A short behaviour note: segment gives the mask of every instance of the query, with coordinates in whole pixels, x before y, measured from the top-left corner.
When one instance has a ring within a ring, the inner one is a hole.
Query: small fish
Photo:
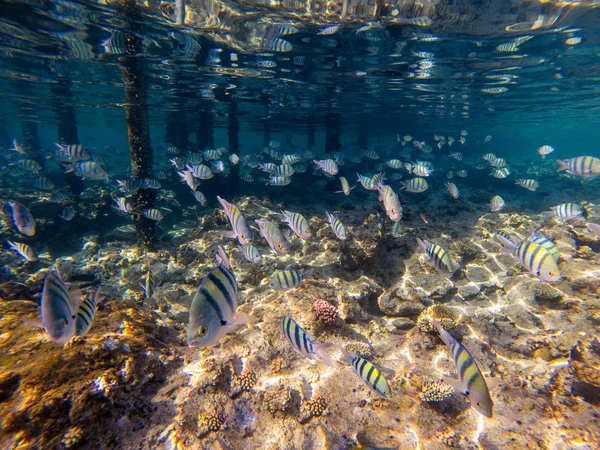
[[[592,177],[600,175],[600,159],[589,156],[582,156],[564,160],[558,160],[559,167],[558,172],[565,171],[570,174],[583,177]]]
[[[322,35],[329,36],[334,34],[339,30],[340,26],[340,24],[336,24],[336,25],[329,26],[322,29],[316,34],[318,35]]]
[[[210,164],[210,167],[213,173],[221,173],[225,171],[225,167],[223,162],[219,160],[217,161],[212,161],[208,164]]]
[[[234,153],[229,156],[229,161],[230,159],[231,164],[236,165],[239,163],[240,159],[238,155]]]
[[[98,287],[94,296],[89,295],[81,304],[78,309],[76,315],[76,336],[83,336],[90,330],[94,318],[97,311],[97,307],[101,300],[99,296],[100,292],[100,287]]]
[[[481,414],[490,419],[493,415],[493,403],[489,391],[498,385],[499,379],[488,379],[489,386],[472,356],[467,349],[454,338],[451,334],[447,332],[437,320],[432,319],[432,322],[437,329],[443,342],[448,346],[460,377],[459,379],[454,379],[444,376],[444,381],[454,388],[458,392],[460,392],[468,396],[473,407]]]
[[[13,139],[13,148],[9,150],[15,151],[18,153],[22,155],[26,155],[27,153],[26,149],[16,140],[18,139]]]
[[[569,220],[577,217],[582,216],[585,218],[587,214],[586,210],[577,204],[571,203],[565,203],[551,208],[551,211],[543,214],[556,217],[556,218]]]
[[[59,217],[66,221],[71,221],[75,216],[75,211],[73,206],[69,205],[63,209],[62,215],[57,216]]]
[[[11,208],[11,217],[14,224],[18,231],[22,234],[27,236],[31,236],[35,235],[36,227],[35,220],[29,211],[29,210],[19,203],[14,201],[9,201],[8,204]]]
[[[454,183],[446,183],[445,187],[446,186],[450,195],[455,199],[459,198],[459,191],[457,187]]]
[[[236,205],[230,203],[218,196],[216,197],[223,208],[223,212],[227,215],[232,228],[232,237],[237,238],[242,246],[253,243],[253,236],[252,231],[240,210]]]
[[[301,285],[304,279],[304,275],[296,270],[285,270],[274,272],[269,279],[269,285],[272,289],[279,290],[286,290],[291,289],[297,287]]]
[[[336,193],[344,193],[346,196],[350,194],[350,191],[356,187],[357,186],[353,186],[351,189],[348,182],[346,178],[344,177],[339,177],[340,183],[341,181],[342,191],[336,191]]]
[[[425,224],[429,224],[429,220],[427,218],[424,214],[423,212],[419,212],[419,217],[423,222]]]
[[[347,237],[346,231],[344,226],[341,222],[341,221],[328,212],[326,212],[327,217],[333,231],[338,239],[345,240]]]
[[[332,347],[332,344],[315,344],[309,335],[291,318],[285,315],[282,319],[281,326],[282,332],[294,349],[294,350],[310,359],[315,360],[319,359],[329,366],[333,366],[332,362],[325,350]]]
[[[407,163],[406,162],[405,166],[409,173],[412,173],[420,177],[427,177],[431,175],[433,170],[428,166],[424,164],[420,163],[415,164]]]
[[[214,175],[211,169],[207,166],[202,164],[196,165],[186,165],[186,169],[191,172],[194,177],[204,180],[211,179]]]
[[[254,179],[251,174],[247,173],[241,173],[240,175],[240,179],[243,181],[250,183],[254,181]]]
[[[201,204],[201,205],[205,205],[205,204],[207,200],[205,196],[202,192],[198,191],[192,191],[192,193],[197,202]]]
[[[389,384],[379,369],[378,369],[371,363],[365,359],[349,352],[342,348],[343,357],[339,361],[351,365],[354,371],[372,391],[386,398],[391,398],[392,394]]]
[[[277,52],[287,52],[292,51],[293,47],[291,43],[287,41],[280,38],[273,38],[265,40],[263,47],[265,50],[269,50]]]
[[[336,175],[339,171],[337,163],[333,160],[331,159],[327,159],[325,160],[313,160],[313,161],[317,166],[317,168],[322,170],[327,173],[331,175]]]
[[[164,217],[160,210],[153,208],[149,208],[151,209],[146,209],[142,210],[142,215],[147,218],[155,221],[159,221],[163,219]]]
[[[168,177],[167,173],[165,171],[161,170],[153,170],[153,177],[159,180],[166,180]]]
[[[466,170],[462,169],[463,170],[460,170],[456,173],[458,177],[464,178],[468,175]]]
[[[380,183],[376,187],[380,195],[379,200],[383,201],[384,207],[388,216],[392,221],[397,222],[401,220],[403,210],[398,196],[389,185],[384,185]]]
[[[417,177],[412,179],[407,182],[400,182],[402,186],[400,190],[407,190],[408,192],[419,193],[423,192],[428,189],[429,185],[425,179]]]
[[[69,194],[68,193],[64,191],[59,191],[61,192],[56,192],[51,195],[50,197],[50,201],[55,202],[60,202],[66,200],[69,196]]]
[[[263,163],[259,164],[259,169],[264,172],[268,173],[272,175],[275,171],[277,167],[277,165],[273,163]]]
[[[214,268],[205,276],[192,300],[189,312],[189,321],[187,329],[187,342],[189,347],[203,348],[218,343],[223,336],[234,328],[240,325],[251,323],[254,319],[243,313],[237,313],[238,293],[237,282],[228,258],[222,247],[218,247],[218,266]]]
[[[492,140],[492,136],[490,135],[488,135],[488,137],[487,135],[483,141],[484,144],[490,142]]]
[[[528,241],[523,241],[515,236],[511,236],[510,241],[504,237],[499,235],[498,239],[502,245],[502,253],[512,253],[519,262],[532,274],[544,281],[551,282],[556,282],[561,280],[561,276],[559,268],[556,262],[552,256],[546,249],[539,245]]]
[[[183,158],[177,157],[169,160],[169,161],[177,170],[182,171],[185,169],[185,162]]]
[[[540,187],[539,183],[535,180],[531,179],[519,179],[515,181],[515,184],[519,185],[533,192],[534,192]]]
[[[44,190],[51,190],[55,188],[55,186],[46,176],[42,175],[35,177],[32,181],[32,185],[36,188]]]
[[[262,260],[262,256],[256,247],[255,248],[252,244],[248,244],[243,246],[238,246],[239,250],[243,252],[245,258],[249,261],[253,263],[260,263]]]
[[[403,166],[403,162],[397,159],[392,159],[388,161],[384,164],[393,169],[401,169]]]
[[[555,150],[554,148],[548,145],[544,145],[539,148],[538,147],[537,153],[543,158],[541,159],[545,159],[545,156],[551,153]]]
[[[65,345],[75,335],[76,329],[75,325],[76,319],[75,311],[79,305],[75,305],[75,301],[70,296],[66,285],[62,280],[59,273],[56,269],[50,269],[45,278],[42,293],[40,313],[41,317],[41,322],[47,336],[53,343]]]
[[[492,176],[499,179],[503,179],[510,175],[511,173],[510,169],[508,167],[504,167],[504,168],[492,170],[490,174]]]
[[[362,155],[367,158],[369,159],[376,160],[380,158],[380,156],[374,149],[370,149],[368,150],[361,150]]]
[[[458,152],[450,152],[449,156],[454,159],[458,161],[460,161],[464,158],[463,157],[462,153]]]
[[[294,232],[300,239],[306,240],[312,237],[312,231],[310,225],[308,221],[305,217],[300,214],[287,211],[282,211],[283,217],[282,222],[287,224]]]
[[[186,171],[177,172],[177,173],[180,177],[182,182],[187,184],[190,188],[193,191],[197,191],[196,190],[199,185],[199,184],[194,177],[192,171],[188,170],[184,170]]]
[[[68,162],[73,162],[85,161],[90,160],[91,156],[89,152],[83,145],[79,144],[61,144],[58,143],[54,144],[58,147],[58,151],[63,153],[66,157]]]
[[[291,165],[287,164],[277,165],[274,172],[274,176],[277,177],[291,177],[295,172],[294,168]]]
[[[155,283],[153,275],[151,270],[148,270],[145,277],[144,282],[144,284],[140,284],[138,285],[142,288],[143,292],[144,290],[145,298],[149,300],[153,299],[155,290]]]
[[[289,177],[282,177],[274,176],[269,178],[269,180],[265,183],[266,185],[277,186],[285,186],[291,183],[291,178]]]
[[[22,257],[28,261],[32,262],[38,259],[33,249],[28,245],[24,243],[18,243],[7,241],[8,246],[15,251]]]
[[[504,208],[505,204],[505,203],[504,199],[500,196],[496,195],[490,200],[490,205],[491,211],[496,212],[500,211]]]
[[[276,225],[269,221],[265,220],[255,220],[259,228],[260,235],[265,239],[273,251],[274,252],[279,255],[284,255],[290,252],[289,242]]]
[[[363,176],[357,173],[358,179],[357,181],[367,190],[376,190],[376,185],[385,180],[385,174],[382,173],[378,175],[375,175],[371,177],[367,176]]]
[[[206,150],[202,152],[201,153],[204,159],[208,161],[211,160],[217,160],[221,157],[221,153],[217,150],[212,149],[210,150]]]
[[[144,188],[152,189],[156,189],[156,190],[161,188],[161,184],[159,180],[157,179],[151,178],[148,178],[140,180],[143,185]]]
[[[16,167],[23,170],[31,172],[37,172],[41,171],[42,167],[39,162],[36,161],[31,159],[24,159],[17,161],[18,162],[8,164],[8,166],[12,167]]]
[[[118,210],[121,212],[126,213],[131,213],[133,209],[133,205],[127,201],[128,200],[124,197],[119,197],[114,199],[115,202]]]
[[[496,159],[496,156],[492,153],[488,153],[484,155],[483,154],[482,159],[483,159],[489,162]]]
[[[300,161],[301,161],[302,157],[300,154],[287,154],[283,156],[282,160],[282,164],[290,164],[288,165],[294,164]]]
[[[505,159],[497,157],[493,157],[493,158],[488,160],[488,163],[493,167],[498,169],[507,167],[507,163]]]
[[[417,238],[417,242],[422,251],[426,253],[428,259],[438,272],[451,275],[458,270],[459,267],[451,260],[449,255],[441,246],[419,238]]]
[[[84,179],[99,180],[109,180],[109,175],[102,166],[102,165],[96,162],[92,161],[83,161],[81,162],[76,162],[70,165],[64,173],[69,173],[73,172],[76,175]]]

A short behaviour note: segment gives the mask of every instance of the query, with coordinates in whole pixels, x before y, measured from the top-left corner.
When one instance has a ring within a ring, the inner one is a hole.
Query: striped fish
[[[97,310],[97,307],[101,300],[99,296],[100,291],[100,287],[98,287],[94,296],[88,295],[86,299],[82,302],[77,311],[76,316],[76,336],[84,336],[90,329]]]
[[[32,185],[36,188],[44,190],[51,190],[55,188],[55,186],[46,176],[42,175],[35,177],[32,182]]]
[[[29,211],[29,210],[19,203],[14,201],[9,201],[7,205],[10,205],[12,211],[11,216],[13,222],[18,231],[22,234],[27,236],[31,236],[35,235],[36,229],[36,225],[35,220]]]
[[[202,205],[204,205],[205,204],[207,200],[205,196],[202,192],[198,191],[192,191],[192,193],[197,202],[198,202]]]
[[[450,152],[449,155],[449,157],[454,159],[458,161],[461,161],[463,158],[463,154],[460,152]]]
[[[579,156],[579,157],[563,160],[558,160],[559,167],[558,172],[565,171],[570,174],[583,177],[592,177],[600,175],[600,159],[589,156]]]
[[[153,275],[151,270],[148,270],[145,277],[144,284],[139,284],[143,291],[144,291],[145,297],[145,298],[149,300],[153,299],[154,295],[155,287],[155,283]]]
[[[502,158],[494,157],[488,160],[488,161],[491,166],[495,168],[500,169],[506,167],[507,167],[507,162]]]
[[[180,177],[182,183],[186,183],[190,188],[193,192],[194,191],[196,190],[200,183],[197,182],[193,175],[192,171],[188,170],[184,170],[186,171],[178,171],[177,173]]]
[[[501,236],[507,240],[509,240],[510,242],[511,237],[510,233],[507,232],[503,230],[499,230],[494,233],[494,237],[497,241],[501,243],[499,236]]]
[[[236,165],[239,163],[240,159],[238,155],[234,153],[229,156],[229,161],[230,161],[232,165]]]
[[[146,209],[142,210],[142,215],[147,218],[151,220],[158,221],[162,220],[164,217],[160,210],[153,208],[149,208],[151,209]]]
[[[280,38],[272,38],[264,41],[263,47],[265,50],[269,50],[277,52],[290,52],[293,48],[292,44],[287,41]]]
[[[243,215],[237,206],[217,196],[217,198],[229,220],[231,225],[233,234],[232,237],[237,238],[242,246],[249,244],[253,242],[253,236],[252,231]]]
[[[545,159],[545,156],[551,153],[555,150],[554,148],[548,145],[541,146],[543,147],[538,148],[537,153],[543,158],[541,159]]]
[[[340,24],[336,24],[336,25],[329,26],[322,29],[316,34],[319,35],[325,35],[327,36],[335,34],[339,29],[340,28]]]
[[[466,170],[462,169],[463,170],[459,170],[457,173],[458,176],[463,178],[468,176],[466,175],[468,175]]]
[[[362,156],[367,157],[365,158],[376,160],[380,158],[380,156],[374,149],[370,149],[364,150],[361,149],[361,152]]]
[[[186,165],[186,169],[191,172],[194,177],[204,180],[211,179],[214,175],[212,171],[208,166],[201,164],[197,164],[195,165]]]
[[[321,344],[315,344],[308,334],[291,318],[287,316],[283,316],[281,324],[281,328],[283,334],[291,344],[295,351],[305,356],[310,359],[315,360],[319,359],[329,366],[333,366],[332,362],[325,350],[332,347],[332,344],[327,343]]]
[[[202,156],[208,161],[209,160],[218,160],[221,156],[221,152],[217,150],[213,149],[209,149],[211,150],[206,150],[201,152]]]
[[[153,173],[153,177],[159,180],[166,180],[168,177],[167,173],[165,171],[161,170],[153,170],[152,175]]]
[[[356,187],[357,186],[353,186],[351,189],[348,182],[346,178],[344,177],[339,177],[340,183],[341,181],[342,191],[336,191],[336,193],[344,193],[346,196],[350,194],[350,191]]]
[[[68,144],[62,145],[58,143],[54,144],[58,147],[58,151],[63,153],[66,157],[68,162],[76,162],[90,160],[91,156],[87,149],[83,145],[79,144]]]
[[[288,185],[291,181],[291,177],[284,177],[272,176],[266,183],[266,185],[277,186],[284,186]]]
[[[455,199],[459,198],[459,191],[457,187],[454,183],[446,183],[445,185],[447,188],[450,195]]]
[[[284,154],[282,160],[282,164],[286,164],[290,165],[298,162],[301,161],[302,157],[300,154]]]
[[[282,211],[283,217],[282,222],[287,224],[294,232],[297,236],[304,240],[306,240],[312,237],[312,231],[308,221],[305,217],[298,213],[294,213],[289,211]]]
[[[403,163],[400,160],[396,159],[392,159],[388,161],[384,164],[393,169],[400,169],[403,167]]]
[[[265,220],[255,220],[259,228],[260,235],[265,239],[273,251],[274,252],[279,255],[284,255],[290,252],[289,242],[276,225],[269,221]]]
[[[19,143],[17,139],[13,139],[13,148],[12,148],[8,150],[15,151],[20,154],[23,155],[27,154],[27,150]]]
[[[423,192],[428,189],[429,185],[425,179],[417,177],[412,179],[407,182],[401,182],[401,190],[406,190],[409,192],[419,193]]]
[[[253,319],[248,315],[236,312],[238,299],[237,282],[228,258],[222,247],[218,247],[218,266],[212,269],[201,282],[191,304],[190,309],[189,321],[187,329],[187,340],[188,346],[202,348],[216,344],[227,333],[237,326],[250,323]]]
[[[275,167],[274,176],[279,177],[291,177],[295,172],[294,168],[291,165],[287,164],[283,164]]]
[[[75,216],[75,211],[73,206],[69,205],[63,209],[63,213],[62,214],[57,217],[59,217],[66,221],[68,221],[72,220]]]
[[[566,219],[566,220],[575,218],[579,216],[583,216],[585,218],[587,214],[586,210],[578,204],[570,203],[565,203],[554,207],[552,207],[550,212],[543,213],[544,215],[551,216],[561,219]]]
[[[445,330],[437,320],[432,319],[432,322],[440,334],[441,338],[448,347],[455,363],[457,371],[459,372],[459,379],[454,379],[444,376],[444,381],[453,387],[457,391],[467,395],[473,407],[481,414],[490,419],[493,415],[493,403],[489,391],[498,385],[500,380],[491,378],[486,381],[470,352],[450,334]]]
[[[141,179],[144,188],[153,189],[159,189],[161,188],[161,184],[159,180],[157,179],[151,178]]]
[[[515,184],[519,185],[533,192],[535,192],[540,186],[538,181],[531,179],[519,179],[515,181]]]
[[[457,271],[459,267],[451,260],[449,254],[439,245],[431,243],[428,241],[417,238],[417,242],[419,246],[426,254],[429,261],[439,272],[447,274],[452,274]]]
[[[391,398],[392,394],[391,389],[387,381],[378,368],[370,362],[363,358],[354,354],[348,352],[342,348],[343,355],[341,361],[352,366],[353,370],[372,391],[386,398]]]
[[[551,282],[556,282],[561,280],[561,276],[559,268],[554,258],[545,248],[538,244],[522,240],[515,236],[511,236],[510,240],[498,234],[497,238],[503,246],[502,253],[512,253],[521,264],[532,274],[544,281]]]
[[[84,179],[99,180],[109,180],[109,175],[102,166],[102,165],[94,161],[84,161],[80,162],[76,162],[70,165],[64,173],[69,173],[73,172],[76,175]]]
[[[334,160],[330,159],[325,159],[327,160],[313,160],[313,163],[315,163],[317,167],[317,169],[319,169],[331,175],[335,175],[338,173],[339,169],[337,164]]]
[[[503,209],[505,205],[505,203],[504,199],[500,196],[496,195],[490,200],[490,205],[491,211],[495,212],[499,211]]]
[[[252,244],[248,244],[243,246],[238,247],[241,252],[243,253],[245,258],[249,261],[253,263],[260,263],[262,260],[262,256],[256,247],[255,248]]]
[[[70,341],[75,334],[75,321],[76,317],[75,313],[74,302],[70,297],[66,285],[62,280],[59,273],[56,269],[51,269],[46,276],[43,287],[40,312],[42,325],[45,331],[47,336],[52,342],[63,345]]]
[[[536,229],[532,227],[531,234],[530,232],[529,242],[536,244],[542,247],[552,256],[554,260],[558,263],[560,259],[560,253],[554,242],[549,239],[542,234],[534,230]]]
[[[492,153],[488,153],[484,155],[483,154],[482,159],[483,159],[489,162],[490,161],[496,159],[496,156]]]
[[[358,179],[357,181],[367,190],[376,190],[376,185],[380,183],[385,180],[385,174],[375,175],[371,177],[367,176],[363,176],[357,173]]]
[[[11,249],[15,251],[22,257],[28,261],[36,261],[37,257],[34,251],[31,247],[24,243],[18,243],[7,241],[7,244]]]
[[[510,175],[511,173],[510,169],[507,167],[503,167],[503,168],[492,170],[489,174],[494,177],[499,179],[503,179]]]
[[[328,212],[326,212],[327,217],[333,231],[338,239],[345,240],[347,237],[346,231],[344,225],[338,219]]]
[[[272,163],[264,163],[259,164],[259,169],[272,175],[274,173],[278,166],[276,164]]]
[[[254,179],[250,173],[241,173],[240,175],[240,179],[243,181],[250,183],[254,181]]]
[[[131,213],[133,209],[133,208],[132,204],[127,201],[127,198],[123,197],[119,197],[114,199],[117,208],[120,212],[127,213]]]
[[[23,170],[31,172],[39,172],[42,168],[42,167],[39,162],[36,161],[31,159],[24,159],[17,161],[18,162],[8,164],[7,166],[16,167]]]
[[[286,270],[282,271],[277,271],[273,273],[269,279],[269,286],[276,290],[285,290],[294,288],[301,285],[304,279],[304,275],[296,270]]]
[[[220,173],[224,171],[225,169],[224,163],[222,161],[218,160],[219,161],[211,161],[210,164],[211,169],[213,172],[214,173]]]
[[[384,185],[380,183],[376,187],[380,195],[379,200],[383,201],[384,207],[388,216],[392,221],[397,222],[401,220],[403,210],[398,196],[389,185]]]

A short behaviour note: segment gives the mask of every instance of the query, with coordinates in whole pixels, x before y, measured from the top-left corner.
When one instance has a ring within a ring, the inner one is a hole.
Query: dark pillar
[[[239,143],[238,138],[239,126],[239,122],[237,118],[237,104],[233,101],[229,104],[228,127],[228,132],[229,148],[231,153],[239,154]],[[230,177],[230,188],[233,195],[239,194],[239,168],[240,164],[232,166]]]
[[[60,74],[55,77],[56,82],[50,85],[50,89],[53,96],[53,100],[57,129],[58,138],[60,144],[80,144],[78,136],[76,117],[73,105],[70,83],[65,74]],[[73,173],[64,173],[63,176],[67,187],[75,197],[77,199],[84,189],[83,179],[77,176]]]
[[[340,132],[341,122],[339,113],[331,112],[328,115],[326,122],[326,126],[325,149],[326,153],[340,151],[341,147],[340,136]]]
[[[6,148],[8,148],[12,147],[12,141],[7,131],[5,122],[1,117],[0,119],[0,146],[2,146]]]
[[[207,148],[214,148],[214,134],[213,130],[214,124],[212,112],[208,109],[206,110],[201,110],[199,116],[199,121],[196,133],[197,133],[197,142],[199,150],[203,150]]]
[[[142,29],[143,19],[139,13],[135,0],[120,0],[120,10],[127,24],[122,28],[133,32],[125,34],[125,56],[119,58],[124,85],[126,105],[125,107],[132,175],[133,179],[152,178],[153,156],[148,125],[147,94],[147,88],[144,76],[144,62],[142,56]],[[156,191],[152,189],[139,189],[134,199],[133,216],[138,238],[138,245],[149,250],[154,250],[157,245],[157,231],[156,222],[143,216],[141,211],[154,207],[156,199]]]

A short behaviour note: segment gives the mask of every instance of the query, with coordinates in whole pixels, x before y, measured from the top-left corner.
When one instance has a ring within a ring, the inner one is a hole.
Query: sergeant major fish
[[[279,290],[286,290],[294,288],[301,285],[304,279],[304,275],[296,270],[284,270],[274,272],[269,279],[269,286],[274,289]]]
[[[230,203],[218,196],[217,198],[229,220],[232,228],[232,233],[229,237],[237,238],[242,246],[252,243],[253,239],[252,231],[237,205]]]
[[[33,249],[28,245],[24,243],[18,243],[7,241],[7,245],[13,250],[15,251],[22,257],[28,261],[35,261],[38,259]]]
[[[326,365],[333,366],[332,362],[325,350],[333,346],[329,343],[319,344],[315,344],[309,335],[291,318],[287,316],[283,316],[281,323],[281,329],[283,334],[290,343],[296,352],[302,354],[308,358],[314,360],[321,359]]]
[[[375,367],[372,363],[361,357],[351,353],[342,348],[343,355],[341,359],[341,362],[351,365],[354,371],[372,391],[386,398],[391,398],[392,394],[389,384],[379,369]]]
[[[41,323],[48,338],[54,343],[63,345],[70,341],[75,334],[76,330],[76,316],[75,312],[79,306],[69,294],[67,286],[62,280],[59,273],[56,269],[50,269],[45,278],[42,293],[40,314],[41,316]]]
[[[582,156],[563,160],[558,160],[559,167],[558,172],[565,171],[570,174],[583,177],[592,177],[600,175],[600,159],[589,156]]]
[[[31,236],[35,235],[36,227],[35,220],[29,211],[29,210],[19,203],[14,201],[9,201],[8,204],[11,208],[11,217],[15,226],[20,233],[27,236]]]
[[[326,212],[327,217],[333,231],[338,239],[345,240],[347,237],[346,231],[344,225],[338,219],[328,212]]]
[[[78,309],[76,315],[76,336],[84,336],[90,329],[97,310],[97,307],[101,300],[99,296],[100,292],[100,287],[98,287],[94,296],[89,295],[81,304]]]
[[[524,241],[515,236],[511,236],[510,241],[500,234],[496,237],[503,246],[502,253],[512,253],[519,262],[532,274],[544,281],[551,282],[556,282],[561,280],[561,276],[559,268],[556,261],[548,251],[542,246],[532,242]]]
[[[339,177],[340,183],[341,181],[342,191],[336,191],[336,193],[343,193],[347,196],[349,195],[351,190],[355,188],[357,186],[353,186],[351,189],[348,182],[346,178],[344,177]]]
[[[214,345],[226,334],[237,326],[251,323],[253,318],[243,313],[237,313],[238,292],[236,279],[228,258],[222,247],[218,247],[218,266],[212,269],[201,282],[191,304],[189,314],[189,321],[187,329],[187,340],[188,346],[201,348]]]
[[[452,275],[458,268],[450,258],[449,254],[440,246],[431,242],[417,238],[417,242],[422,251],[426,253],[428,259],[433,266],[439,272]]]
[[[453,387],[457,391],[467,395],[473,407],[481,414],[490,419],[493,415],[493,403],[489,391],[499,384],[499,379],[488,379],[489,386],[469,351],[450,334],[445,330],[437,320],[432,319],[432,322],[437,329],[443,342],[448,346],[460,376],[459,380],[443,376],[444,381]]]
[[[243,246],[244,247],[240,246],[237,248],[243,253],[245,258],[249,261],[256,264],[256,263],[260,263],[262,259],[262,256],[256,247],[255,248],[252,244],[248,244]]]
[[[312,231],[308,221],[305,217],[300,214],[287,211],[282,211],[283,217],[282,222],[287,224],[294,232],[297,236],[304,240],[306,240],[312,237]]]
[[[276,225],[269,221],[265,220],[255,220],[259,228],[260,235],[266,240],[273,251],[280,256],[289,253],[290,249],[289,244],[286,238]]]

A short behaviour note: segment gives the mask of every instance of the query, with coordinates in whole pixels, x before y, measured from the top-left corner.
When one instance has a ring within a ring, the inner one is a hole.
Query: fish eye
[[[481,403],[479,400],[477,403],[478,408],[479,407],[481,407]]]
[[[240,234],[240,236],[243,240],[245,237],[245,236],[242,232],[242,234]]]
[[[204,336],[207,334],[207,327],[203,325],[198,330],[198,332],[199,336],[203,337]]]
[[[280,248],[282,247],[281,244],[277,244],[277,247]]]

